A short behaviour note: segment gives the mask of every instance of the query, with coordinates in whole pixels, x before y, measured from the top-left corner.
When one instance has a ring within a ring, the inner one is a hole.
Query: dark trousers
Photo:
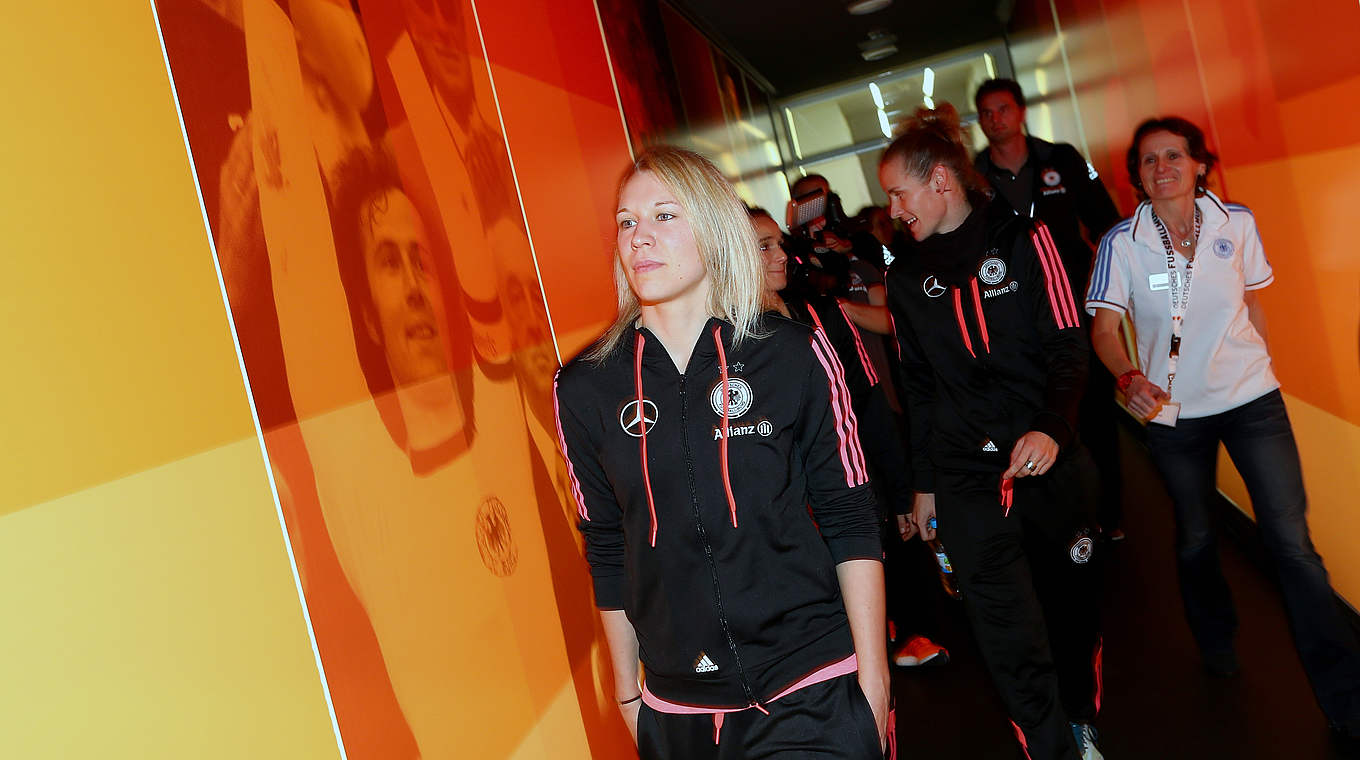
[[[1092,351],[1090,368],[1079,412],[1079,434],[1082,442],[1090,453],[1099,474],[1100,485],[1097,512],[1098,523],[1106,532],[1120,527],[1122,520],[1122,476],[1119,453],[1118,415],[1122,413],[1115,401],[1115,379]]]
[[[877,728],[871,708],[859,687],[856,674],[852,673],[801,689],[765,706],[769,714],[750,709],[724,715],[720,729],[716,728],[713,716],[704,714],[688,715],[661,713],[643,705],[638,717],[638,747],[641,760],[755,760],[766,758],[781,760],[801,760],[808,757],[823,760],[882,760]]]
[[[902,542],[894,517],[886,526],[883,537],[885,558],[884,564],[887,617],[896,625],[897,640],[902,643],[915,634],[938,641],[939,619],[948,600],[939,580],[936,559],[924,541],[918,539]]]
[[[907,474],[910,470],[896,415],[891,411],[884,391],[886,385],[881,383],[860,401],[856,408],[862,441],[871,476],[871,485],[878,505],[883,546],[887,616],[896,625],[899,639],[914,634],[932,636],[937,624],[939,593],[932,594],[933,558],[920,542],[903,542],[897,529],[896,514],[910,512],[914,494]]]
[[[959,577],[966,610],[986,664],[1030,757],[1034,760],[1079,757],[1068,722],[1094,719],[1099,700],[1099,549],[1093,541],[1092,516],[1097,479],[1088,453],[1079,446],[1067,452],[1047,475],[1015,480],[1014,504],[1007,517],[999,503],[998,476],[953,472],[938,472],[936,500],[939,535]]]
[[[1201,649],[1209,653],[1231,651],[1238,622],[1231,596],[1221,569],[1211,515],[1216,496],[1217,445],[1222,441],[1246,485],[1260,533],[1278,578],[1299,656],[1321,707],[1332,724],[1360,732],[1360,647],[1340,612],[1324,566],[1311,541],[1306,520],[1306,499],[1297,447],[1281,394],[1277,390],[1232,410],[1208,417],[1179,420],[1175,427],[1149,423],[1147,437],[1152,457],[1164,479],[1174,505],[1180,585],[1188,622]]]

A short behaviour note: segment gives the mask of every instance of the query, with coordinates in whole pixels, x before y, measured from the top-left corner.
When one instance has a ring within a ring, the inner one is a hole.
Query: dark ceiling
[[[830,84],[866,77],[1001,35],[1004,29],[1000,17],[1014,4],[1008,0],[896,0],[886,9],[864,16],[851,16],[845,9],[845,0],[668,0],[697,25],[750,66],[774,87],[776,97],[787,97]],[[897,35],[898,53],[881,61],[867,62],[861,58],[858,44],[877,28]]]

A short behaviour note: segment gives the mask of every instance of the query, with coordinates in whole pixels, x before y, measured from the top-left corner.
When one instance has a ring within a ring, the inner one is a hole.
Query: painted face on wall
[[[398,190],[389,190],[375,198],[366,206],[361,228],[365,267],[374,313],[364,315],[370,337],[383,346],[394,382],[400,386],[422,381],[447,371],[447,359],[441,335],[443,308],[433,274],[427,235],[417,210],[406,195]]]
[[[687,214],[670,191],[649,171],[635,173],[621,188],[616,216],[618,255],[628,284],[642,305],[647,306],[669,303],[688,302],[701,309],[705,307],[709,282]]]
[[[782,246],[783,234],[775,221],[766,216],[758,216],[753,221],[764,271],[764,289],[768,292],[776,292],[784,289],[787,285],[787,255]]]
[[[1002,91],[988,93],[978,100],[979,125],[990,143],[1004,142],[1022,133],[1025,117],[1025,109],[1019,105],[1011,93]]]
[[[1197,177],[1203,177],[1208,167],[1191,156],[1186,138],[1163,130],[1156,130],[1144,136],[1139,145],[1139,178],[1144,191],[1151,200],[1165,200],[1194,195]]]
[[[515,344],[514,365],[517,377],[526,391],[537,394],[540,399],[549,399],[555,371],[558,367],[554,344],[548,326],[548,317],[541,292],[537,282],[511,275],[502,281],[503,299]]]
[[[374,78],[370,55],[361,25],[348,3],[339,4],[328,0],[296,0],[289,4],[290,16],[297,34],[299,55],[310,68],[324,79],[331,92],[351,110],[361,110],[367,106],[372,96]]]
[[[890,202],[889,210],[892,218],[900,220],[918,242],[936,233],[947,211],[947,205],[942,193],[936,191],[945,186],[946,174],[944,167],[937,165],[924,181],[908,172],[904,159],[895,158],[879,167],[879,181]]]
[[[444,99],[446,106],[462,117],[473,110],[475,96],[464,15],[462,3],[448,0],[402,0],[401,6],[406,18],[408,31],[424,70]]]

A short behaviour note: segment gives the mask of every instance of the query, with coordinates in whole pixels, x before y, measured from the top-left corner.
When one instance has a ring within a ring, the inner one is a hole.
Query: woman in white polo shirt
[[[1180,584],[1187,617],[1210,673],[1228,677],[1239,670],[1233,642],[1238,621],[1219,562],[1210,513],[1214,497],[1217,450],[1222,441],[1244,479],[1263,538],[1278,573],[1298,651],[1319,702],[1335,730],[1354,736],[1360,732],[1360,648],[1340,615],[1324,566],[1308,535],[1305,494],[1297,448],[1267,348],[1264,312],[1254,292],[1274,281],[1250,209],[1222,201],[1203,186],[1216,157],[1206,149],[1202,131],[1184,119],[1173,117],[1145,121],[1136,131],[1127,158],[1131,182],[1144,201],[1131,218],[1115,226],[1102,240],[1085,303],[1094,320],[1091,339],[1101,360],[1116,377],[1133,413],[1148,420],[1148,447],[1174,501]],[[1136,329],[1141,372],[1131,362],[1118,331],[1122,315],[1128,313]]]

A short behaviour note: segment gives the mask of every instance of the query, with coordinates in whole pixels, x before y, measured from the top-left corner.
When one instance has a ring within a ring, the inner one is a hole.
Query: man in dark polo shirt
[[[981,84],[974,97],[981,127],[990,144],[976,156],[975,167],[1017,213],[1042,220],[1052,233],[1074,292],[1085,292],[1093,260],[1093,246],[1121,217],[1094,169],[1071,144],[1052,143],[1024,134],[1026,100],[1019,84],[1009,79],[992,79]],[[1113,379],[1098,361],[1093,359],[1081,411],[1080,436],[1090,450],[1101,472],[1102,496],[1099,519],[1104,532],[1114,540],[1122,539],[1121,480],[1118,455]]]

